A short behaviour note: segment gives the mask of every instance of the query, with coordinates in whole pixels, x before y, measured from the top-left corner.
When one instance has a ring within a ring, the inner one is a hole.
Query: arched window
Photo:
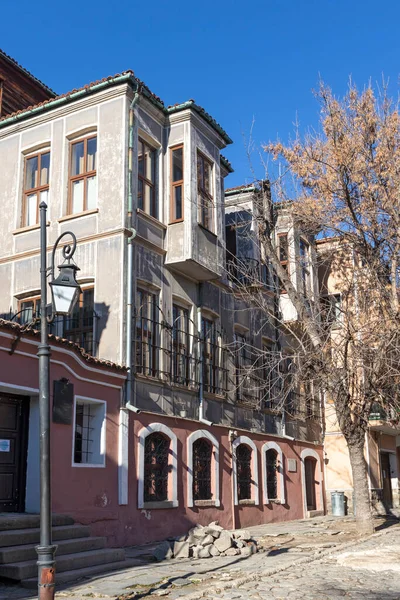
[[[250,500],[252,496],[251,494],[252,474],[251,470],[252,454],[252,449],[245,444],[240,444],[236,449],[237,477],[238,500]]]
[[[211,481],[212,444],[205,438],[200,438],[193,443],[193,500],[212,500]]]
[[[282,451],[279,445],[276,442],[272,441],[264,444],[262,449],[263,471],[264,482],[263,483],[264,503],[268,504],[273,500],[275,503],[286,504],[285,495],[284,472],[284,459]]]
[[[170,444],[170,439],[161,433],[157,432],[147,436],[145,440],[144,463],[144,502],[160,501],[164,501],[168,500],[168,464]]]
[[[220,506],[219,456],[219,443],[216,437],[206,430],[198,430],[191,433],[187,439],[187,463],[188,467],[187,478],[187,503],[188,507],[199,506]]]
[[[266,453],[266,466],[267,488],[267,495],[269,500],[276,500],[278,497],[278,455],[275,449],[269,449]]]

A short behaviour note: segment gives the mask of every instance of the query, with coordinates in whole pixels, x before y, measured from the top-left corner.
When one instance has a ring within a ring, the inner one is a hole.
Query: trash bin
[[[331,497],[332,513],[334,516],[338,516],[342,517],[345,516],[345,496],[344,492],[339,491],[331,492]]]

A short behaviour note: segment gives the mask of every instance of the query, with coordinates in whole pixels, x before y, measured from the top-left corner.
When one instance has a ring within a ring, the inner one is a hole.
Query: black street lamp
[[[47,242],[46,219],[47,206],[45,202],[41,202],[39,206],[40,210],[40,258],[41,292],[40,317],[41,327],[41,341],[38,349],[39,365],[39,407],[40,429],[40,542],[36,549],[38,556],[38,600],[53,600],[55,592],[55,554],[57,547],[52,542],[51,487],[50,436],[50,348],[48,342],[48,324],[53,321],[56,314],[69,315],[72,311],[81,291],[75,277],[78,267],[71,262],[76,248],[76,236],[71,232],[65,232],[59,236],[54,245],[52,253],[51,266],[47,269]],[[60,273],[55,280],[54,275],[54,267],[55,253],[60,240],[67,235],[72,236],[72,245],[63,246],[62,252],[65,262],[59,266]],[[52,294],[51,314],[47,315],[47,278],[49,274],[51,278],[50,283]]]

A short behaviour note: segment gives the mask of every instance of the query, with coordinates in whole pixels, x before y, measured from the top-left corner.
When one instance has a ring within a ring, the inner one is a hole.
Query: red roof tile
[[[77,344],[66,339],[49,333],[49,342],[72,349],[77,355],[83,357],[86,362],[110,368],[124,373],[128,371],[127,367],[120,365],[108,360],[97,358],[89,354]],[[40,331],[33,329],[28,329],[18,323],[0,318],[0,328],[12,331],[18,336],[40,337]]]

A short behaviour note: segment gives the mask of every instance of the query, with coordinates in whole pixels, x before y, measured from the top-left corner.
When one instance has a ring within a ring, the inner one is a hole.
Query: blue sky
[[[383,74],[389,79],[392,95],[398,94],[400,3],[395,0],[274,0],[204,0],[200,2],[153,0],[123,0],[88,2],[73,0],[62,2],[43,0],[39,4],[26,0],[15,2],[3,0],[2,15],[8,14],[8,25],[2,28],[0,47],[56,91],[62,93],[95,80],[131,68],[167,105],[193,98],[215,117],[235,142],[224,151],[236,170],[226,181],[227,188],[252,180],[253,174],[245,148],[252,128],[251,161],[257,178],[265,173],[259,157],[260,144],[279,138],[286,142],[293,133],[293,124],[297,117],[302,130],[318,125],[318,106],[312,94],[320,75],[339,95],[345,91],[350,74],[360,88],[370,80],[381,83]]]

